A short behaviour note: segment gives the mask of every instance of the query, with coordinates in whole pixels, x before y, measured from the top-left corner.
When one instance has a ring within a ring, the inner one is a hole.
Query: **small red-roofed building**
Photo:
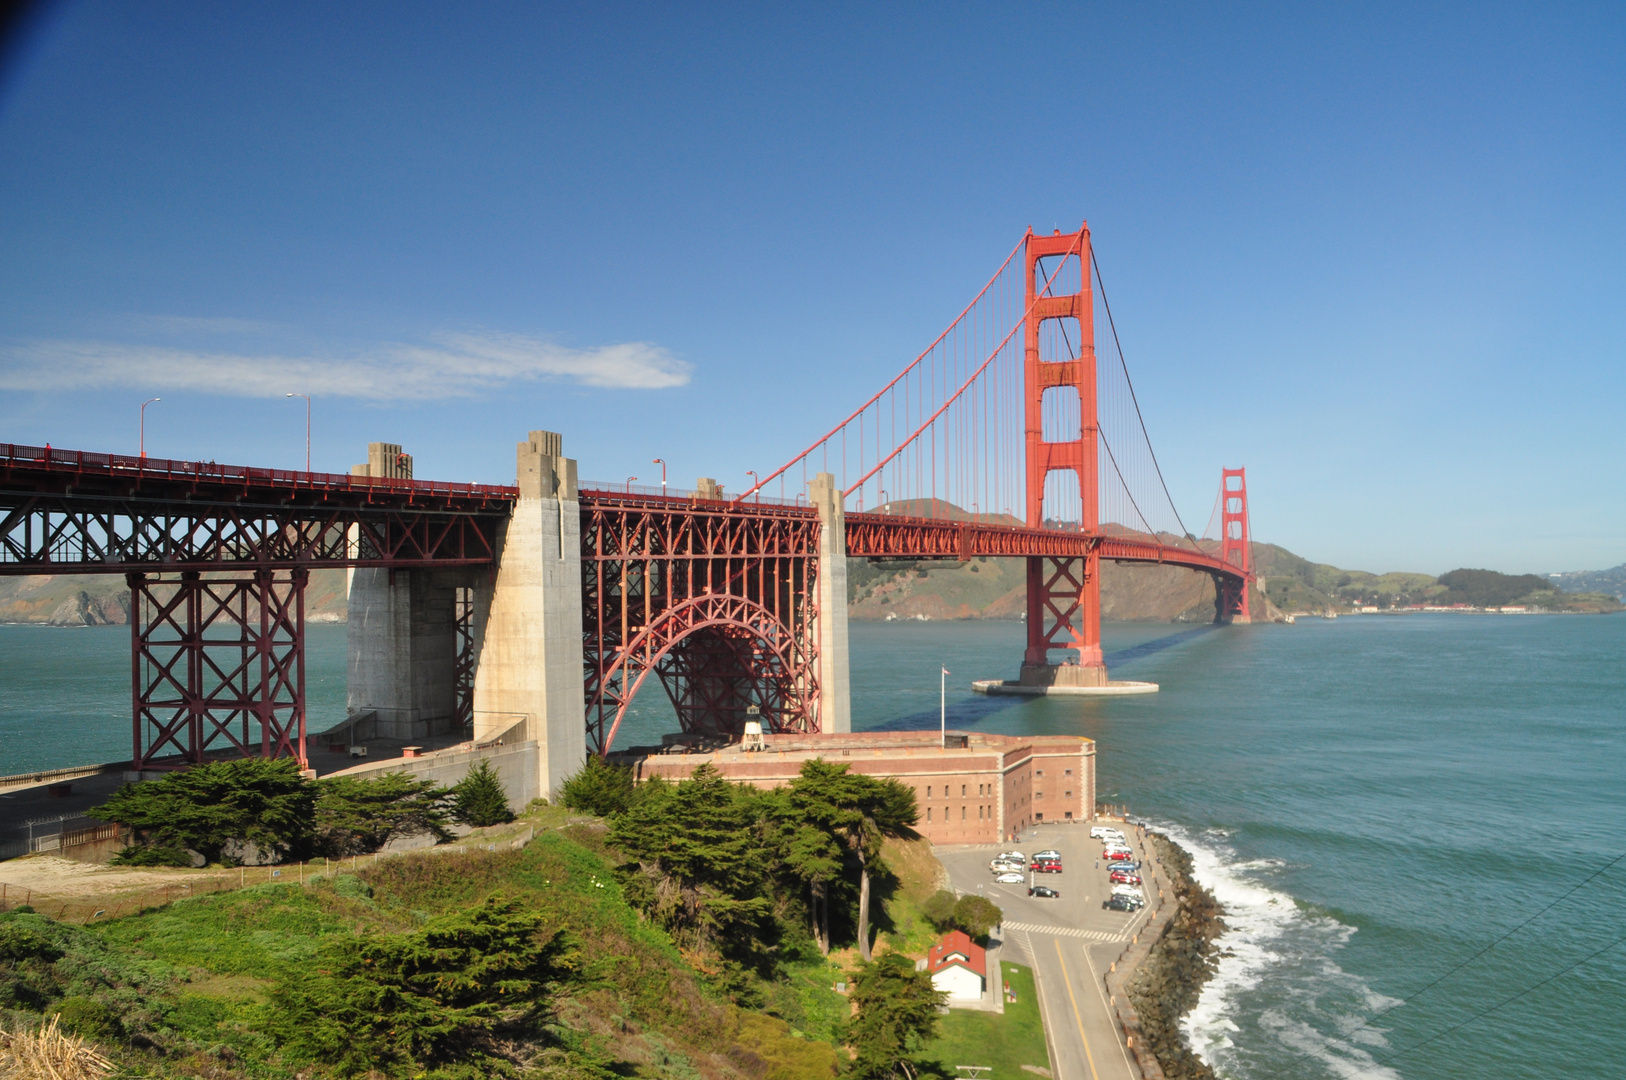
[[[947,993],[950,1000],[978,1000],[983,996],[986,983],[986,952],[961,931],[955,930],[948,933],[928,951],[926,968],[930,973],[934,988]]]

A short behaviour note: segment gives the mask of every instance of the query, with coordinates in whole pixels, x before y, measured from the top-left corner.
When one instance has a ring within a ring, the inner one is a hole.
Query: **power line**
[[[1526,995],[1552,982],[1626,942],[1626,936],[1623,936],[1543,980],[1528,987],[1492,1006],[1428,1038],[1381,1059],[1375,1059],[1377,1064],[1386,1064],[1423,1047],[1499,1010]]]
[[[1477,952],[1418,989],[1339,1036],[1329,1037],[1330,1041],[1348,1043],[1348,1037],[1366,1028],[1391,1012],[1414,1000],[1468,966],[1506,940],[1540,918],[1614,866],[1626,859],[1626,852],[1622,852],[1604,864],[1565,893],[1540,910],[1492,941]],[[1515,999],[1511,998],[1502,1003],[1462,1023],[1466,1024],[1500,1007]],[[1313,1055],[1312,1051],[1301,1054],[1287,1064],[1292,1065]],[[1523,990],[1515,998],[1553,980],[1549,979]],[[1451,1028],[1432,1037],[1428,1041],[1442,1036],[1457,1028]],[[1606,947],[1600,953],[1616,946],[1626,939],[1626,937]],[[1582,960],[1564,971],[1570,970],[1587,960]],[[1409,1053],[1415,1046],[1401,1053]],[[1420,1042],[1417,1046],[1425,1045]]]

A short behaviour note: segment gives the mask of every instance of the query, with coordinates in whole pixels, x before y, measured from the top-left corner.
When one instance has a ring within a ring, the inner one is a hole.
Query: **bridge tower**
[[[1086,223],[1076,233],[1039,236],[1029,229],[1025,242],[1026,280],[1024,385],[1026,489],[1026,526],[1044,528],[1046,482],[1054,472],[1075,476],[1082,511],[1079,529],[1090,537],[1099,533],[1097,392],[1090,237]],[[1020,682],[1030,686],[1103,686],[1108,681],[1100,644],[1099,548],[1092,544],[1086,556],[1065,558],[1031,557],[1027,559],[1027,641]],[[1075,400],[1080,422],[1076,436],[1046,441],[1043,420],[1046,395],[1062,396],[1060,413],[1069,414]],[[1054,665],[1049,657],[1053,650],[1077,650],[1077,664]],[[1056,350],[1056,333],[1047,336],[1053,355],[1044,355],[1044,325],[1055,320],[1064,351]],[[1069,260],[1077,260],[1076,292],[1062,293],[1062,283],[1074,280],[1067,272]]]
[[[1251,561],[1251,542],[1246,491],[1245,468],[1222,470],[1221,508],[1221,557],[1224,562],[1241,570],[1245,578],[1241,582],[1216,576],[1218,620],[1239,623],[1251,623],[1250,597],[1253,575]]]

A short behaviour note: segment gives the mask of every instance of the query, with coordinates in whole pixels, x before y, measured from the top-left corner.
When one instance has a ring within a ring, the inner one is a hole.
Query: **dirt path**
[[[51,855],[41,855],[10,860],[0,865],[0,881],[5,884],[5,899],[13,904],[22,902],[28,890],[41,896],[65,900],[93,896],[115,896],[126,893],[187,884],[220,877],[227,872],[153,868],[125,868],[82,862]]]

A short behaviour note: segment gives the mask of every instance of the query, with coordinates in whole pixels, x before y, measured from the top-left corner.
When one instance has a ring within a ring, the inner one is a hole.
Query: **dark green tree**
[[[458,822],[476,827],[482,827],[506,823],[514,820],[514,815],[510,809],[506,792],[499,778],[487,760],[482,759],[468,774],[451,789],[452,817]]]
[[[954,927],[954,910],[957,896],[951,891],[945,889],[938,891],[922,905],[922,913],[939,931]]]
[[[301,778],[299,764],[291,759],[245,759],[201,764],[154,780],[126,784],[105,803],[86,813],[101,820],[121,823],[139,831],[143,840],[136,846],[175,850],[191,848],[211,861],[222,861],[228,845],[250,843],[273,860],[308,854],[311,845],[316,787]]]
[[[861,962],[853,983],[851,998],[857,1010],[848,1027],[848,1042],[855,1054],[851,1074],[859,1080],[914,1080],[919,1071],[914,1055],[938,1033],[939,1010],[948,996],[933,987],[929,973],[915,970],[913,963],[897,953],[886,953],[877,960]]]
[[[407,773],[387,773],[371,778],[340,776],[318,781],[315,808],[315,846],[318,853],[338,857],[375,851],[397,838],[429,834],[439,841],[449,840],[450,813],[446,805],[451,792],[432,781],[415,779]]]
[[[542,915],[502,898],[490,898],[480,909],[443,915],[412,934],[329,941],[312,961],[288,976],[272,993],[273,1030],[288,1053],[334,1066],[343,1076],[382,1072],[390,1076],[422,1076],[426,1069],[457,1062],[479,1062],[490,1031],[500,1026],[522,1029],[541,1020],[549,984],[570,970],[573,960],[558,938],[542,931]]]
[[[950,923],[974,939],[985,940],[991,930],[1002,922],[1003,913],[1000,908],[982,896],[968,894],[959,898],[951,912]]]
[[[851,772],[847,764],[834,764],[817,759],[805,762],[797,778],[790,783],[787,814],[796,827],[815,830],[827,836],[858,865],[859,888],[857,920],[860,954],[867,961],[870,957],[869,924],[872,875],[885,869],[880,857],[884,838],[907,836],[918,817],[913,789],[891,778],[877,778]],[[799,861],[792,858],[786,860],[793,869],[799,867],[815,896],[814,918],[821,918],[817,897],[829,885],[824,863],[815,857]],[[823,941],[828,941],[828,908],[823,911]],[[819,855],[825,851],[809,839],[806,846]]]
[[[743,961],[758,959],[771,933],[772,900],[765,892],[770,870],[760,822],[764,811],[761,794],[729,784],[711,764],[704,764],[678,784],[650,786],[626,812],[614,818],[606,839],[632,860],[623,870],[629,898],[678,940],[691,947],[713,949]]]
[[[565,781],[561,789],[560,800],[564,806],[606,818],[626,811],[634,800],[635,787],[631,768],[608,763],[597,754],[589,754],[580,770]]]

